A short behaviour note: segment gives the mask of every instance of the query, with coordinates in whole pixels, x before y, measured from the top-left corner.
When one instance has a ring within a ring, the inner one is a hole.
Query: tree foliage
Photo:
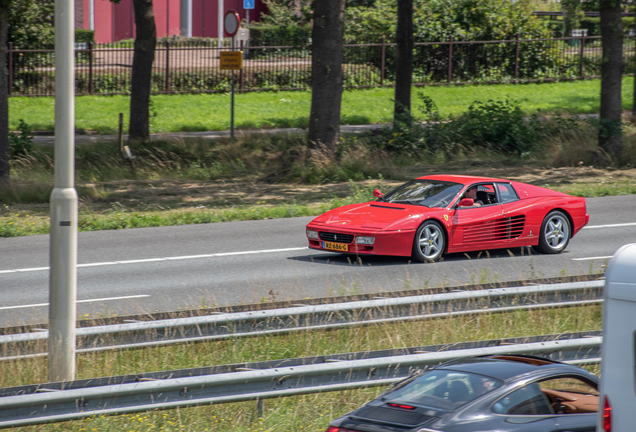
[[[312,17],[311,0],[263,0],[264,4],[267,5],[268,13],[261,13],[261,21],[263,25],[281,26],[285,27],[290,25],[305,26],[309,24]]]
[[[446,41],[451,36],[456,40],[499,40],[513,38],[516,33],[521,33],[525,36],[549,37],[549,30],[546,22],[532,15],[534,3],[528,0],[512,2],[508,0],[414,0],[414,26],[415,42]],[[356,6],[346,9],[346,41],[360,40],[362,35],[369,39],[376,40],[382,36],[392,39],[396,33],[397,0],[376,0],[373,7]]]
[[[7,3],[10,3],[9,14],[9,30],[8,41],[13,43],[16,48],[31,49],[38,48],[54,44],[54,29],[53,25],[54,7],[54,0],[3,0]]]
[[[572,34],[572,30],[580,28],[580,19],[584,17],[580,9],[580,0],[562,0],[563,14],[563,37],[570,37]]]

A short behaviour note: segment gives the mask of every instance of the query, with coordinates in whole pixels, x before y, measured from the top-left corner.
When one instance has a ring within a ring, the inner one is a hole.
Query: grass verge
[[[587,80],[538,84],[504,85],[436,86],[422,88],[413,88],[413,113],[420,113],[421,102],[415,96],[417,92],[423,92],[438,102],[440,113],[444,118],[464,112],[475,100],[506,99],[518,100],[525,114],[584,113],[597,113],[599,108],[600,80]],[[183,94],[179,95],[152,95],[151,132],[217,131],[229,129],[230,94]],[[293,127],[307,127],[312,94],[306,91],[284,92],[255,92],[236,95],[236,126],[243,129]],[[394,90],[390,87],[344,91],[342,102],[342,123],[351,125],[385,123],[392,123]],[[76,129],[106,134],[116,133],[118,125],[118,113],[124,113],[127,130],[130,100],[129,96],[77,96],[76,101]],[[11,129],[16,130],[21,118],[35,130],[54,131],[54,97],[33,98],[15,97],[9,100],[9,123]],[[633,78],[627,76],[623,81],[623,109],[631,109],[632,101]]]
[[[338,161],[334,162],[318,152],[308,153],[305,137],[299,134],[286,135],[254,134],[238,140],[222,139],[211,140],[195,139],[138,143],[133,146],[135,166],[120,158],[116,144],[106,143],[76,147],[76,182],[80,200],[79,230],[85,231],[177,225],[317,215],[341,205],[372,200],[372,191],[377,187],[386,192],[406,180],[424,175],[441,173],[475,175],[515,180],[585,197],[636,193],[636,134],[636,128],[626,123],[624,137],[624,156],[614,164],[601,156],[596,139],[598,128],[592,122],[561,118],[528,127],[515,107],[492,105],[479,116],[497,108],[499,114],[491,121],[471,121],[480,128],[478,133],[451,127],[462,120],[397,132],[385,129],[364,135],[345,135],[337,147]],[[11,162],[12,186],[0,190],[0,238],[45,233],[49,230],[49,202],[54,169],[52,148],[40,147],[15,156]],[[501,143],[498,148],[492,141],[467,143],[458,133],[469,136],[490,135]],[[508,132],[515,128],[524,131],[525,140],[519,141]]]
[[[338,197],[311,203],[244,205],[232,207],[209,209],[203,204],[201,208],[140,210],[114,205],[107,209],[97,210],[86,204],[80,207],[78,225],[79,231],[115,230],[120,229],[171,226],[237,221],[258,220],[310,216],[317,216],[329,210],[348,204],[373,200],[372,191],[377,187],[386,190],[396,182],[365,181],[349,184],[350,193],[346,194],[338,193]],[[9,206],[5,204],[0,210],[0,237],[16,237],[50,233],[50,220],[48,209],[42,206],[28,209],[23,206]],[[546,187],[577,196],[592,197],[636,194],[636,183],[632,180],[619,180],[606,183],[586,183],[563,185],[543,183]],[[344,185],[339,185],[342,191]]]
[[[596,305],[566,309],[519,311],[502,314],[495,314],[373,326],[330,331],[317,331],[257,338],[248,338],[175,346],[79,355],[77,365],[77,379],[85,378],[233,363],[358,351],[394,348],[497,338],[594,330],[600,328],[602,307]],[[80,421],[15,429],[22,431],[149,431],[153,430],[176,431],[299,431],[323,431],[330,420],[351,410],[376,396],[382,389],[378,388],[266,400],[264,417],[257,418],[254,402],[209,406],[109,417],[96,417]],[[42,382],[46,380],[46,359],[37,358],[0,363],[0,387]]]

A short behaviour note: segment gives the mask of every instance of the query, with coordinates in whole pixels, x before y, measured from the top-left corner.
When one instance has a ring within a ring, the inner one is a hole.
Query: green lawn
[[[590,80],[542,84],[458,86],[435,86],[413,89],[413,111],[417,118],[420,114],[417,93],[423,92],[435,101],[442,116],[463,113],[474,100],[503,99],[509,98],[519,101],[525,113],[598,113],[599,105],[600,80]],[[151,120],[151,132],[163,132],[223,130],[229,129],[230,105],[230,94],[152,95],[153,106],[150,113],[157,113]],[[256,92],[236,95],[236,125],[240,128],[261,128],[306,126],[310,108],[311,93],[306,91],[291,92]],[[342,111],[343,124],[389,123],[392,119],[394,90],[390,88],[371,89],[347,91],[343,94]],[[118,113],[123,112],[127,123],[130,96],[81,96],[76,98],[76,128],[97,131],[101,133],[115,133],[118,122]],[[15,130],[21,118],[35,130],[54,130],[54,98],[38,98],[16,97],[10,99],[10,127]],[[632,77],[623,79],[623,109],[632,109],[633,81]]]

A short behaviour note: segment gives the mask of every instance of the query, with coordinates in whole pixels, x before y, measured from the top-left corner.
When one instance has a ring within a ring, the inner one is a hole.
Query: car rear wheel
[[[412,256],[414,260],[421,262],[433,262],[439,260],[444,252],[445,246],[445,238],[444,231],[440,224],[434,221],[425,221],[418,229],[415,235],[413,247],[413,252]]]
[[[545,218],[542,224],[538,246],[535,246],[534,249],[541,253],[550,254],[554,254],[561,253],[568,245],[571,235],[571,230],[569,221],[566,215],[560,211],[556,210],[549,213]]]

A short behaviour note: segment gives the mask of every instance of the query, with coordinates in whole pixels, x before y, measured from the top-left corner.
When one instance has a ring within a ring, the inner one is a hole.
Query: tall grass
[[[601,305],[565,309],[518,311],[507,313],[369,326],[330,331],[309,331],[300,333],[254,338],[244,338],[202,343],[78,355],[77,379],[206,366],[349,352],[428,345],[498,338],[595,330],[601,327]],[[15,429],[29,431],[93,430],[102,431],[135,431],[158,430],[162,427],[167,431],[188,430],[231,431],[263,430],[268,431],[324,430],[330,420],[362,404],[377,395],[382,389],[369,389],[276,399],[265,401],[266,410],[263,418],[256,418],[255,403],[241,403],[110,417],[100,417],[60,424]],[[32,358],[23,360],[0,363],[0,387],[42,382],[46,381],[46,358]]]

